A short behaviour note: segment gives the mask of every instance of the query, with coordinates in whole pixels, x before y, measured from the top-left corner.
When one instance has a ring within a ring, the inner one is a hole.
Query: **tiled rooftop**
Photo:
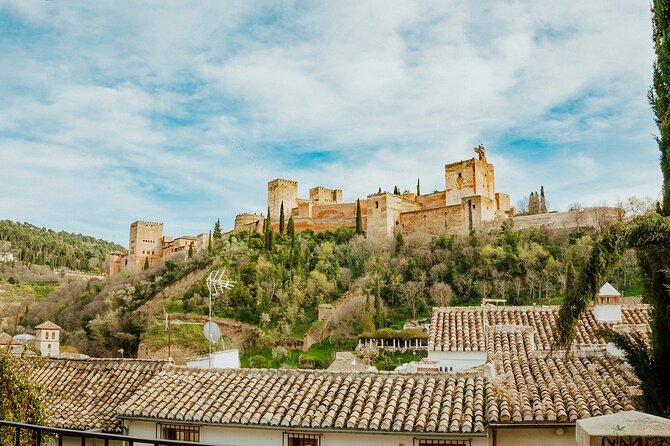
[[[598,347],[592,350],[579,348],[573,355],[551,351],[552,331],[558,311],[557,307],[501,307],[488,310],[488,348],[486,350],[481,308],[435,308],[431,330],[431,348],[487,351],[488,366],[455,373],[346,372],[297,370],[230,369],[226,370],[187,369],[152,361],[126,360],[47,360],[43,367],[33,373],[33,379],[52,391],[48,404],[51,408],[50,425],[117,432],[121,429],[118,416],[185,422],[274,427],[285,429],[339,429],[355,431],[449,433],[485,433],[487,424],[571,422],[581,418],[633,409],[632,401],[638,390],[636,376],[618,359],[607,355],[601,347],[605,341],[594,334],[600,326],[589,313],[580,320],[576,345]],[[643,327],[648,318],[648,306],[624,306],[622,324],[615,325],[619,329]],[[483,370],[496,372],[487,377]]]
[[[121,432],[121,422],[116,416],[116,407],[124,401],[162,369],[168,365],[164,362],[143,360],[99,359],[73,360],[50,359],[45,361],[31,373],[31,379],[44,387],[47,391],[47,406],[49,410],[48,421],[51,426],[76,429],[100,429],[107,432]]]
[[[322,371],[303,371],[239,369],[235,370],[203,370],[175,368],[158,374],[118,409],[123,417],[140,417],[222,424],[278,426],[297,428],[343,429],[400,432],[484,432],[485,381],[483,376],[382,373],[342,373]]]
[[[573,422],[578,419],[613,413],[623,410],[633,410],[632,395],[637,387],[637,381],[633,374],[617,359],[602,353],[593,353],[570,355],[534,351],[530,331],[522,328],[514,331],[498,331],[493,333],[489,350],[489,360],[496,366],[496,378],[487,385],[487,419],[489,423],[554,422]]]
[[[429,350],[444,351],[485,351],[485,344],[483,314],[481,307],[442,307],[433,309],[428,345]],[[486,309],[488,327],[503,325],[531,326],[535,331],[535,345],[537,349],[546,350],[550,349],[553,341],[553,332],[560,309],[556,306],[535,306],[529,307],[509,306],[499,307],[489,305]],[[622,305],[622,324],[606,324],[595,321],[591,311],[587,311],[579,321],[574,343],[578,346],[606,345],[606,341],[595,333],[598,329],[606,326],[648,324],[649,310],[648,304]]]

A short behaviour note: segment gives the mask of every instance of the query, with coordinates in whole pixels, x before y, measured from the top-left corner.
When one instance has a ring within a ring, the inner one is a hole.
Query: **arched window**
[[[51,338],[54,339],[55,339],[56,335],[56,332],[52,332],[52,334]]]
[[[379,208],[379,203],[377,200],[375,203],[375,207],[378,208]]]

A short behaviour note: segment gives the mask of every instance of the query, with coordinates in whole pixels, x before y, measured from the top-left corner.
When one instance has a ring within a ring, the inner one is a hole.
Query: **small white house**
[[[47,321],[35,327],[36,333],[34,343],[36,350],[40,352],[42,356],[58,357],[60,353],[60,332],[62,328],[56,324],[50,321]]]
[[[192,358],[187,360],[187,368],[240,368],[241,366],[239,356],[239,350],[235,349],[229,349],[227,350],[219,351],[211,354],[211,363],[209,355]]]

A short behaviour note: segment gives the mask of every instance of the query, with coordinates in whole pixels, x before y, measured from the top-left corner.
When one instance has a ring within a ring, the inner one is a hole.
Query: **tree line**
[[[126,251],[123,247],[117,244],[89,236],[62,231],[57,232],[46,228],[40,228],[31,224],[6,220],[0,220],[0,251],[8,251],[14,254],[15,259],[27,264],[47,265],[55,269],[64,267],[68,269],[95,272],[100,272],[108,253],[115,250]]]

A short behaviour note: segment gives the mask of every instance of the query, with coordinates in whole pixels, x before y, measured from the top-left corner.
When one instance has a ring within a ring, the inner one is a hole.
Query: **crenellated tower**
[[[271,217],[274,222],[278,222],[282,201],[284,204],[284,210],[287,216],[290,215],[291,210],[297,206],[298,196],[298,182],[291,180],[278,178],[268,182],[268,204],[270,211]]]

